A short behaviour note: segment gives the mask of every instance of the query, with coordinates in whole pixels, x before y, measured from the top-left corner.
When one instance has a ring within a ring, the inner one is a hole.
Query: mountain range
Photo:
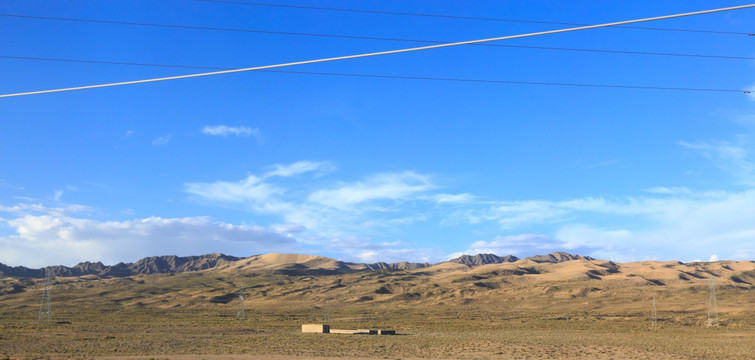
[[[424,268],[445,263],[463,265],[470,268],[492,264],[511,263],[522,260],[510,254],[502,257],[492,254],[465,255],[437,264],[404,262],[390,263],[381,262],[373,263],[361,263],[345,262],[320,256],[289,254],[267,254],[250,256],[245,258],[214,253],[205,255],[184,257],[172,255],[147,257],[132,263],[120,263],[113,265],[105,265],[101,262],[82,262],[72,267],[60,265],[37,269],[29,268],[23,266],[11,267],[0,263],[0,276],[39,278],[44,278],[46,269],[50,270],[52,275],[59,277],[72,277],[92,275],[103,278],[124,277],[143,274],[166,274],[198,271],[210,269],[227,270],[252,270],[294,275],[342,274],[364,271],[411,270]],[[525,259],[537,263],[556,263],[574,260],[595,260],[590,257],[559,252],[549,254],[532,256]]]

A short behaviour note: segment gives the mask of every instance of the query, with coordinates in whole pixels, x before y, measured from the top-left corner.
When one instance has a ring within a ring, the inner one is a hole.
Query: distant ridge
[[[216,253],[207,255],[183,257],[173,256],[164,256],[143,258],[129,267],[135,272],[141,274],[180,272],[204,270],[216,267],[216,266],[240,260],[242,258]]]
[[[59,265],[49,267],[55,276],[68,277],[91,275],[103,277],[122,277],[140,274],[158,274],[206,270],[222,264],[235,262],[243,258],[235,257],[217,253],[203,255],[182,257],[173,255],[149,257],[141,259],[135,263],[123,263],[107,266],[100,262],[83,262],[71,267]],[[0,263],[0,275],[4,276],[40,278],[45,276],[45,269],[32,269],[21,266],[17,267],[9,267]]]
[[[362,264],[369,270],[375,271],[380,270],[410,270],[424,268],[432,265],[428,263],[412,263],[403,261],[396,263],[389,263],[381,262],[370,264]]]
[[[107,266],[100,262],[82,262],[72,267],[58,265],[49,267],[55,276],[70,277],[93,275],[100,277],[123,277],[144,274],[165,274],[198,271],[212,269],[273,272],[288,275],[320,275],[349,273],[363,271],[379,271],[412,270],[430,267],[434,264],[405,262],[387,263],[383,262],[371,263],[358,263],[344,262],[321,256],[292,254],[272,254],[256,255],[244,258],[231,256],[218,253],[184,257],[172,255],[146,257],[134,263],[121,263]],[[476,255],[464,255],[441,263],[461,264],[471,268],[485,265],[517,262],[521,259],[512,255],[500,256],[493,254],[478,254]],[[525,259],[538,263],[557,263],[574,260],[596,260],[588,256],[576,255],[563,252],[555,252],[550,254],[533,256]],[[45,269],[33,269],[21,266],[13,268],[0,263],[0,276],[40,278],[45,276]]]
[[[463,255],[448,261],[448,262],[462,264],[467,266],[472,267],[491,264],[498,264],[506,262],[514,262],[520,259],[515,256],[511,255],[500,257],[494,254],[478,254],[473,256],[467,255]]]
[[[0,275],[4,276],[15,277],[26,277],[37,278],[44,277],[44,269],[32,269],[21,266],[15,267],[10,267],[4,264],[0,264]]]
[[[527,259],[539,263],[556,263],[574,260],[596,260],[588,256],[576,255],[571,254],[564,252],[555,252],[545,255],[537,255],[526,258]]]

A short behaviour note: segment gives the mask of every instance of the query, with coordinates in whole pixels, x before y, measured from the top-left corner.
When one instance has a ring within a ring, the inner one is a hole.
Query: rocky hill
[[[59,265],[48,267],[54,276],[67,277],[94,275],[101,277],[122,277],[140,274],[161,274],[205,270],[240,260],[241,258],[215,253],[206,255],[182,257],[173,255],[149,257],[140,260],[134,263],[123,263],[107,266],[100,262],[83,262],[71,267]],[[17,267],[9,267],[0,263],[0,276],[22,277],[41,278],[45,276],[45,269],[32,269],[21,266]]]
[[[509,255],[502,257],[492,254],[478,254],[473,256],[467,255],[463,255],[448,261],[448,262],[462,264],[467,266],[472,267],[491,264],[498,264],[506,262],[514,262],[520,259],[515,256]]]
[[[596,260],[588,256],[576,255],[571,254],[563,252],[555,252],[545,255],[538,255],[526,258],[529,260],[539,263],[555,263],[574,260]]]
[[[414,263],[404,261],[396,263],[389,263],[381,262],[370,264],[354,264],[357,265],[363,265],[366,269],[375,271],[380,270],[408,270],[419,269],[431,266],[433,264],[425,263]]]

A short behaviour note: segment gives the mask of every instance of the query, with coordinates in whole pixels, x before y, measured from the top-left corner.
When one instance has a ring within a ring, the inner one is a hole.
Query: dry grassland
[[[678,268],[687,265],[656,263],[623,265],[617,271],[598,266],[595,262],[573,261],[550,266],[529,264],[490,266],[467,269],[449,265],[411,271],[369,272],[335,275],[288,275],[215,271],[109,279],[81,278],[57,278],[52,289],[52,322],[37,322],[41,292],[41,280],[3,278],[0,283],[0,358],[31,358],[280,359],[356,358],[365,359],[474,359],[609,358],[666,359],[711,358],[744,359],[755,355],[755,306],[752,262],[724,264],[730,268]],[[321,321],[324,300],[329,299],[332,326],[336,328],[387,328],[399,330],[400,336],[301,334],[300,324]],[[718,276],[717,296],[721,327],[706,327],[708,281],[700,271]],[[235,293],[242,283],[247,290],[246,320],[235,320],[237,305]],[[651,328],[651,297],[658,297],[658,325]],[[690,275],[688,281],[678,277],[681,271]],[[584,270],[597,270],[589,277]]]

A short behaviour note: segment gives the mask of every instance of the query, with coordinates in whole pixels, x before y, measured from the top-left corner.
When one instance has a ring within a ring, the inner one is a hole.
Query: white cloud
[[[327,189],[319,190],[309,195],[308,201],[320,204],[340,210],[351,210],[355,205],[378,200],[393,200],[398,201],[411,199],[414,195],[434,188],[428,177],[409,171],[398,173],[385,173],[373,175],[365,180],[340,186],[334,189]]]
[[[611,214],[631,216],[635,214],[644,215],[641,224],[630,228],[612,228],[575,222],[561,226],[555,235],[558,240],[575,245],[595,249],[592,254],[618,260],[627,260],[673,254],[677,260],[686,261],[700,257],[713,251],[724,254],[728,258],[744,259],[752,255],[755,249],[755,211],[752,210],[755,203],[755,191],[751,190],[739,193],[708,193],[682,198],[639,199],[628,204],[616,206],[620,209]]]
[[[583,254],[620,261],[673,256],[678,260],[687,261],[715,252],[733,259],[747,259],[755,254],[755,210],[755,189],[738,193],[716,192],[706,192],[696,193],[684,188],[656,188],[652,193],[659,193],[661,197],[631,197],[620,200],[609,200],[598,198],[587,198],[556,202],[550,201],[527,201],[503,203],[481,209],[474,209],[462,214],[456,213],[456,217],[466,216],[466,222],[480,226],[487,222],[498,224],[500,230],[510,231],[519,228],[529,228],[552,229],[549,235],[518,235],[514,237],[499,237],[491,241],[484,241],[471,244],[468,252],[491,252],[499,254],[530,255],[547,250],[574,250]]]
[[[331,171],[335,168],[331,163],[327,162],[300,161],[287,165],[277,164],[271,167],[273,168],[265,174],[265,177],[279,176],[282,177],[289,177],[309,172],[327,172]]]
[[[719,261],[719,259],[717,255],[716,254],[712,254],[709,259],[708,261],[710,262],[714,262]]]
[[[209,125],[202,128],[202,133],[207,135],[214,136],[219,136],[228,137],[229,135],[233,135],[239,137],[248,137],[252,136],[256,138],[259,143],[263,142],[263,137],[262,133],[259,129],[242,126],[233,127],[224,125],[215,125],[211,126]]]
[[[167,145],[171,140],[172,139],[172,135],[168,135],[156,138],[152,141],[152,145],[157,146],[163,145]]]
[[[476,196],[466,193],[460,194],[440,194],[434,195],[430,198],[434,201],[440,204],[453,204],[470,203],[476,200]]]
[[[38,267],[55,264],[73,265],[81,261],[102,261],[108,265],[126,259],[137,260],[142,257],[166,254],[193,255],[221,252],[237,255],[248,255],[269,251],[289,251],[297,246],[293,239],[261,227],[212,222],[208,217],[166,218],[154,217],[124,221],[111,221],[107,222],[63,216],[39,215],[26,215],[15,219],[3,221],[16,231],[15,235],[0,237],[0,263]]]
[[[276,165],[259,177],[251,175],[246,179],[238,182],[188,183],[184,191],[201,199],[223,204],[237,204],[254,213],[279,217],[281,225],[274,226],[275,231],[289,235],[296,234],[297,240],[311,244],[327,244],[331,239],[346,236],[360,236],[409,226],[417,222],[426,221],[428,217],[417,209],[407,209],[404,204],[414,202],[429,204],[435,201],[422,193],[434,188],[427,176],[408,171],[399,173],[382,173],[371,175],[360,181],[335,183],[327,179],[315,176],[319,172],[328,171],[333,168],[330,163],[301,161],[288,165]],[[314,174],[308,177],[305,185],[293,188],[284,185],[293,181],[287,178],[305,173]],[[345,254],[347,249],[341,249]]]
[[[261,203],[266,201],[275,195],[283,193],[283,189],[263,182],[264,180],[253,175],[249,175],[246,179],[236,182],[228,182],[220,181],[212,183],[188,183],[185,187],[185,191],[211,201],[239,203],[249,202],[252,203]]]

